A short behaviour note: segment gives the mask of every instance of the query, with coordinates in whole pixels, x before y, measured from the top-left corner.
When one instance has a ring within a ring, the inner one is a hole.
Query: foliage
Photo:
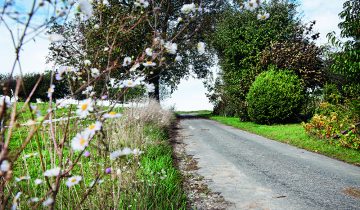
[[[110,63],[118,64],[104,77],[105,84],[110,77],[122,80],[129,78],[129,68],[123,68],[122,64],[124,57],[132,55],[133,64],[145,62],[150,60],[158,64],[150,69],[140,65],[137,71],[143,72],[147,82],[155,85],[154,97],[159,99],[160,83],[165,86],[170,86],[173,91],[179,83],[181,78],[188,77],[192,71],[198,78],[205,78],[209,73],[209,68],[212,64],[211,53],[198,54],[196,48],[189,48],[189,46],[196,46],[199,41],[203,41],[212,28],[214,19],[225,3],[223,0],[215,2],[210,0],[193,2],[200,7],[199,12],[193,13],[190,18],[180,12],[180,8],[189,1],[183,0],[179,1],[171,0],[150,1],[149,6],[156,10],[147,11],[142,8],[136,7],[131,2],[123,1],[109,1],[110,6],[98,5],[95,15],[92,21],[85,24],[79,20],[63,25],[54,25],[50,31],[66,33],[68,39],[52,45],[50,59],[57,59],[57,63],[63,65],[82,66],[78,62],[85,59],[96,61],[93,65],[102,72],[110,70],[106,67]],[[158,50],[157,42],[172,42],[178,45],[177,53],[173,54],[167,53],[163,46]],[[148,56],[143,53],[146,48],[152,48],[154,55]],[[181,61],[174,62],[176,56],[181,56]],[[141,11],[142,16],[134,16]],[[98,49],[108,49],[103,51]],[[98,28],[93,27],[97,24]],[[74,41],[78,44],[73,45]]]
[[[40,99],[44,101],[48,100],[48,96],[47,93],[49,86],[51,83],[52,71],[48,71],[43,74],[37,73],[30,73],[26,74],[21,77],[22,81],[21,87],[19,91],[18,98],[24,102],[37,82],[40,80],[38,87],[33,94],[31,101],[35,101],[35,99]],[[2,87],[0,90],[0,95],[6,95],[11,96],[15,93],[16,85],[16,77],[9,79],[9,75],[0,75],[0,86]],[[63,98],[71,93],[66,82],[64,81],[54,81],[53,83],[55,86],[57,91],[53,95],[54,98],[57,99]]]
[[[314,41],[318,38],[319,34],[312,34],[312,29],[315,24],[314,20],[307,28],[305,25],[298,28],[298,37],[294,37],[292,40],[288,40],[276,42],[271,44],[266,50],[262,51],[260,65],[266,69],[270,65],[274,65],[281,69],[286,69],[294,71],[302,80],[305,86],[309,88],[321,87],[324,83],[325,79],[325,74],[324,72],[322,55],[323,49],[317,46]]]
[[[360,33],[359,29],[360,25],[360,2],[356,0],[347,0],[343,5],[343,11],[339,15],[342,21],[339,25],[341,32],[341,37],[347,39],[347,41],[343,42],[337,39],[335,32],[328,34],[328,38],[333,46],[340,48],[340,51],[334,52],[331,55],[331,69],[335,77],[334,83],[338,84],[338,86],[343,95],[348,98],[359,98],[360,92],[360,46]]]
[[[251,85],[257,75],[265,70],[258,66],[260,59],[260,53],[272,43],[279,41],[292,40],[297,34],[295,29],[300,25],[300,21],[296,17],[296,5],[287,1],[279,1],[275,0],[264,4],[262,8],[255,11],[255,12],[233,8],[227,10],[219,20],[214,33],[210,40],[213,46],[216,50],[218,54],[222,71],[222,94],[220,98],[222,106],[226,109],[227,107],[243,120],[248,120],[247,114],[246,96]],[[264,10],[270,14],[270,18],[266,20],[258,20],[255,14]]]
[[[336,104],[336,105],[326,102],[321,103],[317,111],[317,112],[309,122],[310,123],[304,123],[304,127],[307,133],[309,134],[325,140],[331,144],[347,147],[355,149],[360,149],[360,115],[359,111],[360,105],[360,100],[355,100],[350,103],[344,105]]]
[[[293,118],[300,113],[302,102],[304,98],[304,91],[300,81],[296,75],[290,71],[277,71],[274,69],[270,69],[270,70],[259,75],[251,86],[246,99],[248,104],[248,110],[249,116],[254,122],[267,124],[287,122],[288,121],[294,120]]]
[[[209,119],[215,120],[221,123],[254,133],[271,139],[277,141],[292,145],[301,148],[318,153],[350,163],[358,165],[360,164],[360,151],[342,147],[338,147],[333,145],[324,143],[323,141],[319,141],[319,139],[309,136],[305,131],[301,124],[269,125],[261,125],[251,122],[241,122],[238,118],[234,117],[213,116]]]

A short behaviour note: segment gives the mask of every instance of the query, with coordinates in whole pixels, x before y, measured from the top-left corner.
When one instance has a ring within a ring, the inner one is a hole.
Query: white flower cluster
[[[261,6],[261,0],[249,0],[244,3],[244,7],[245,9],[250,11],[252,12],[254,11]],[[267,20],[270,16],[270,14],[264,11],[262,11],[257,14],[257,19],[260,20]]]
[[[134,3],[135,6],[138,7],[147,8],[149,6],[149,2],[145,0],[136,0]]]
[[[118,157],[131,155],[131,154],[135,155],[139,155],[143,153],[141,150],[137,149],[135,149],[133,150],[127,147],[126,147],[122,149],[120,149],[110,153],[110,160],[114,160],[118,158]]]

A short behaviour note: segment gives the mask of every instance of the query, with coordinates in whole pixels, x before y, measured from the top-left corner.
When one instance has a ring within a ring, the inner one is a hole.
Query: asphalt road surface
[[[180,133],[186,146],[186,152],[194,157],[198,162],[199,169],[198,173],[208,180],[208,184],[211,190],[222,194],[226,200],[234,203],[231,209],[270,209],[279,210],[304,209],[308,210],[335,209],[360,209],[360,167],[355,166],[314,153],[268,139],[205,119],[181,119],[180,124]]]

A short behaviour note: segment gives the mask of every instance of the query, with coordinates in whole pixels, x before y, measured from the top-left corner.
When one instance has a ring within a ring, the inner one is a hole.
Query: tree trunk
[[[159,102],[160,102],[160,88],[159,90],[160,82],[160,77],[161,76],[157,75],[153,77],[149,80],[149,83],[154,85],[155,87],[155,91],[150,93],[149,92],[149,97],[153,98]]]

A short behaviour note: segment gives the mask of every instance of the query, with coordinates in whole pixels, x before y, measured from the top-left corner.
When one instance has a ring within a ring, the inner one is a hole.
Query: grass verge
[[[231,126],[253,133],[266,137],[270,139],[285,143],[301,148],[328,156],[334,158],[356,165],[360,166],[360,151],[356,150],[333,145],[329,144],[323,140],[318,139],[308,136],[301,124],[272,125],[261,125],[251,122],[241,122],[237,117],[208,116],[209,119],[217,121],[223,124]]]

